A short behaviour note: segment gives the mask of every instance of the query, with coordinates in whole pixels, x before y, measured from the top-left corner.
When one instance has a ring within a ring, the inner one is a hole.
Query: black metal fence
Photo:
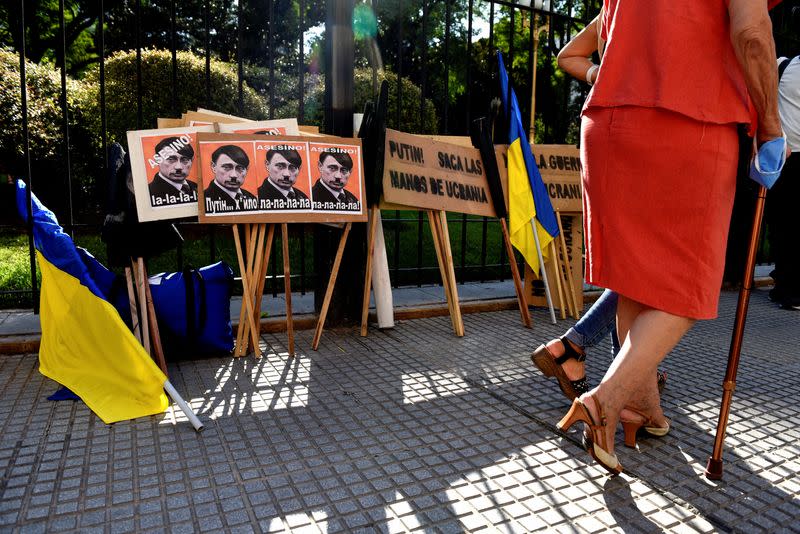
[[[251,119],[297,117],[300,124],[323,126],[325,3],[302,0],[106,0],[43,2],[11,0],[0,7],[0,58],[4,75],[0,95],[0,113],[5,113],[0,148],[0,175],[25,178],[42,201],[56,213],[66,230],[102,259],[103,247],[97,236],[105,211],[107,155],[110,142],[123,142],[125,130],[155,128],[155,117],[177,117],[190,108],[205,107]],[[587,90],[557,71],[554,55],[599,9],[599,1],[374,0],[369,4],[356,4],[353,20],[356,39],[356,109],[375,94],[376,82],[384,77],[391,82],[389,126],[410,132],[466,135],[471,119],[491,114],[490,101],[497,95],[494,50],[502,50],[522,107],[526,128],[539,143],[577,143],[579,109]],[[509,265],[496,219],[450,214],[449,222],[458,282],[506,278]],[[392,280],[395,286],[439,282],[426,221],[419,213],[388,211],[382,214]],[[187,241],[169,257],[152,259],[151,272],[225,258],[235,265],[226,233],[209,226],[181,223]],[[296,225],[292,240],[292,271],[302,292],[313,286],[312,232],[304,225]],[[0,302],[28,305],[38,300],[32,245],[28,242],[26,271],[0,289]],[[0,247],[21,247],[20,228],[7,208],[0,216]],[[786,39],[783,48],[797,47],[797,32],[791,26],[788,8],[775,14],[776,36]],[[283,283],[272,276],[272,291],[278,292]],[[279,258],[274,255],[270,273],[276,273]]]

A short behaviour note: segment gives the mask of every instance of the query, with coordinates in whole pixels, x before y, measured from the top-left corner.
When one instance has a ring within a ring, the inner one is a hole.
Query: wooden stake
[[[317,350],[321,336],[330,302],[334,288],[338,272],[348,236],[352,226],[352,222],[347,222],[344,227],[339,243],[328,284],[320,312],[312,344],[312,349]]]
[[[439,215],[444,256],[446,261],[445,266],[447,270],[450,283],[451,296],[453,300],[453,308],[455,312],[455,319],[457,326],[456,336],[463,337],[465,332],[463,322],[457,290],[457,286],[454,269],[450,239],[446,215],[446,211],[440,211]]]
[[[253,268],[253,273],[258,273],[258,279],[255,274],[250,275],[251,281],[257,286],[253,289],[254,295],[254,313],[255,321],[258,327],[257,337],[260,337],[260,325],[261,303],[265,282],[265,278],[272,247],[274,234],[274,224],[270,224],[268,230],[266,230],[266,225],[261,225],[261,235],[257,247],[257,261]],[[237,337],[237,343],[240,335],[243,335],[242,339],[248,339],[247,335],[249,332],[249,324],[244,321],[244,308],[242,308],[240,315],[239,330]],[[266,246],[262,246],[264,232],[268,233]],[[244,355],[244,352],[238,353],[237,351],[237,355]],[[257,358],[261,356],[259,346],[259,352]],[[253,346],[249,341],[248,346]]]
[[[248,288],[247,277],[247,273],[245,266],[238,229],[238,224],[233,224],[232,228],[239,266],[242,277],[243,289],[243,307],[245,307],[245,314],[250,330],[250,335],[254,346],[258,347],[257,330],[254,323],[252,302],[250,292],[246,289]],[[260,351],[256,354],[260,355]],[[243,326],[240,323],[240,328]]]
[[[368,244],[367,257],[362,305],[361,324],[361,329],[360,334],[363,338],[367,335],[368,327],[368,317],[372,278],[372,270],[375,239],[376,228],[378,219],[379,209],[377,206],[370,209]]]
[[[532,328],[532,323],[526,298],[525,299],[524,290],[521,278],[510,239],[506,222],[504,218],[500,218],[502,233],[510,265],[522,321],[525,327]]]
[[[268,267],[268,262],[273,242],[274,232],[274,224],[269,224],[268,229],[266,224],[262,226],[262,232],[267,231],[266,244],[264,250],[264,254],[258,276],[258,282],[255,303],[255,316],[258,318],[260,327],[261,308],[263,295],[265,284],[265,279]]]
[[[135,260],[131,259],[134,269],[134,276],[137,290],[139,306],[141,330],[142,334],[142,344],[148,354],[152,355],[150,343],[150,337],[147,314],[145,311],[146,301],[146,293],[142,277],[143,265],[143,258],[140,257]]]
[[[256,338],[260,339],[260,302],[261,298],[258,292],[259,281],[257,277],[261,270],[261,264],[264,252],[263,246],[264,236],[264,224],[255,225],[256,244],[254,250],[255,256],[249,277],[251,294],[254,294],[254,312],[255,324],[257,329],[256,334]],[[257,359],[261,357],[260,351],[252,347]]]
[[[568,290],[575,314],[573,316],[576,320],[580,318],[580,312],[576,290],[572,274],[568,251],[564,235],[560,212],[556,212],[556,217],[558,225],[562,252],[566,269],[567,283]]]
[[[288,223],[281,223],[284,276],[285,295],[286,303],[286,315],[288,342],[288,350],[289,356],[295,356],[294,345],[294,338],[292,312],[291,295],[290,265],[289,260],[288,233]]]
[[[449,284],[449,277],[446,271],[444,255],[442,249],[443,247],[440,228],[433,210],[426,210],[428,217],[438,264],[445,294],[445,297],[454,331],[458,335],[455,321],[455,317]]]
[[[134,285],[132,271],[131,267],[124,267],[130,308],[132,329],[133,333],[140,344],[142,343],[141,328],[138,307],[136,303],[136,296],[134,292]]]
[[[550,248],[550,253],[556,279],[556,284],[557,294],[559,301],[559,305],[560,315],[562,320],[566,318],[566,308],[565,304],[566,300],[562,286],[562,278],[563,272],[559,260],[559,256],[553,239],[549,242]]]
[[[239,326],[234,355],[236,357],[244,356],[247,352],[249,344],[247,341],[249,332],[246,322],[246,315],[247,311],[244,306],[244,298],[240,311]],[[246,222],[243,226],[245,235],[244,239],[245,247],[245,271],[241,272],[242,278],[243,292],[247,291],[250,269],[249,269],[251,253],[250,252],[250,224]]]
[[[146,295],[146,307],[150,328],[151,338],[155,360],[164,374],[168,377],[167,368],[159,331],[157,319],[154,308],[152,296],[146,269],[142,262],[142,276],[144,283]]]

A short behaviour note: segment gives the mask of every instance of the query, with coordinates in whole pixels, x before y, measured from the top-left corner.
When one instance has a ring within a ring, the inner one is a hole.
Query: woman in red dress
[[[581,154],[583,169],[585,238],[587,242],[586,277],[589,283],[618,292],[617,326],[622,348],[598,387],[575,400],[569,412],[557,425],[564,430],[580,420],[587,424],[586,445],[591,456],[614,475],[623,470],[614,452],[614,434],[618,421],[622,421],[628,438],[641,428],[654,435],[664,435],[670,428],[661,408],[656,381],[656,367],[697,320],[716,317],[724,263],[725,246],[734,193],[738,152],[737,125],[750,122],[749,98],[758,115],[757,139],[760,144],[781,135],[777,106],[777,78],[774,47],[766,3],[749,0],[605,0],[599,24],[605,47],[601,68],[584,59],[584,76],[594,85],[583,108]]]

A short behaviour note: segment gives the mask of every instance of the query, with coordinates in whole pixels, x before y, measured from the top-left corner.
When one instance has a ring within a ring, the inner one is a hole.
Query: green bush
[[[185,51],[177,51],[176,62],[177,66],[176,109],[172,102],[172,53],[167,50],[146,49],[142,51],[141,64],[142,99],[142,129],[156,128],[157,117],[175,117],[186,111],[201,107],[260,121],[269,115],[268,102],[247,85],[243,84],[243,97],[244,113],[239,112],[238,76],[235,64],[230,64],[214,59],[210,60],[210,101],[206,101],[206,67],[204,58]],[[106,116],[109,140],[125,143],[125,131],[137,129],[137,63],[135,51],[125,51],[114,54],[105,60],[105,88]],[[83,105],[92,123],[92,130],[101,132],[99,68],[88,73],[86,80],[88,88]]]
[[[60,70],[48,63],[36,64],[26,61],[25,66],[26,71],[28,134],[31,159],[35,161],[61,161],[64,157],[63,128],[63,118],[61,106],[61,83]],[[0,173],[24,174],[24,139],[20,81],[20,58],[17,52],[0,47],[0,115],[3,119],[3,126],[0,132]],[[83,93],[82,83],[67,78],[67,106],[71,129],[82,131],[80,124],[83,118],[78,105]],[[83,140],[83,135],[71,136],[72,143]]]
[[[384,78],[388,85],[387,126],[391,128],[410,133],[418,133],[433,134],[438,133],[438,117],[436,108],[432,100],[425,98],[424,113],[421,117],[421,89],[407,78],[402,78],[401,87],[401,98],[400,115],[398,124],[398,102],[397,75],[390,71],[383,71],[383,78],[379,75],[377,79],[378,85]],[[363,110],[365,103],[376,98],[373,87],[373,78],[371,69],[364,68],[355,70],[355,110]]]
[[[384,71],[377,76],[378,86],[384,78],[388,84],[388,96],[387,125],[391,128],[410,133],[438,133],[438,120],[437,111],[432,100],[425,98],[424,120],[420,121],[420,107],[421,89],[407,78],[402,78],[402,102],[399,125],[397,119],[397,75],[389,71]],[[305,107],[306,123],[315,124],[323,124],[324,75],[308,75],[306,84]],[[354,74],[354,111],[362,112],[366,103],[376,99],[378,88],[373,87],[372,70],[367,68],[356,68]]]

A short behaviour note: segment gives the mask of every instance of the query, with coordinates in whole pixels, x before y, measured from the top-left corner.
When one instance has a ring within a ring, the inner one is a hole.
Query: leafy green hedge
[[[55,161],[63,159],[63,119],[61,105],[61,72],[49,63],[36,64],[26,61],[25,67],[26,71],[29,146],[32,159],[39,161]],[[3,126],[0,130],[0,173],[24,174],[24,143],[20,81],[20,54],[8,49],[0,49],[0,116],[3,120]],[[71,139],[73,146],[82,147],[86,132],[84,128],[85,118],[80,107],[86,96],[83,84],[67,78],[67,105],[70,127],[74,132]]]
[[[183,112],[201,107],[240,116],[238,105],[239,100],[238,79],[236,65],[210,59],[210,102],[206,98],[206,69],[204,57],[184,51],[177,52],[176,58],[177,72],[176,101],[177,109],[172,106],[172,53],[167,50],[142,50],[141,65],[142,99],[142,129],[156,128],[157,117],[174,117]],[[109,140],[124,143],[125,131],[137,129],[137,60],[135,50],[116,53],[105,60],[105,86],[106,116]],[[99,68],[88,74],[84,82],[87,86],[86,97],[82,104],[89,117],[92,131],[101,132]],[[267,118],[269,114],[267,101],[248,85],[243,84],[244,118],[259,120]]]
[[[385,71],[378,78],[378,84],[384,78],[388,83],[387,125],[392,128],[411,133],[424,133],[433,134],[438,133],[438,115],[433,101],[428,98],[425,99],[424,112],[421,116],[421,89],[407,78],[402,78],[401,85],[401,102],[399,120],[398,124],[398,102],[397,75],[393,72]],[[373,94],[372,71],[368,69],[355,69],[355,110],[363,110],[366,102],[375,98]]]

